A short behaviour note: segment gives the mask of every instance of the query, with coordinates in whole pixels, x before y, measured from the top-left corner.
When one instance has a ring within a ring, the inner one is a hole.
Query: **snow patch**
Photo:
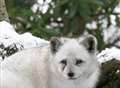
[[[1,21],[0,24],[0,38],[4,38],[5,39],[10,38],[14,38],[15,36],[19,36],[18,35],[15,31],[12,25],[5,21]]]
[[[25,49],[26,48],[34,47],[43,46],[49,43],[48,42],[48,41],[45,40],[34,36],[30,33],[28,32],[23,34],[19,34],[15,32],[15,30],[12,25],[5,21],[1,21],[3,22],[0,22],[0,43],[4,44],[5,48],[6,47],[14,43],[18,43],[23,45]]]
[[[117,47],[113,47],[111,48],[107,48],[100,53],[99,53],[97,57],[99,62],[102,63],[106,62],[113,59],[120,60],[120,49],[116,48]]]
[[[36,2],[31,8],[33,12],[37,12],[35,11],[39,10],[43,13],[46,13],[49,7],[49,2],[50,4],[51,0],[37,0],[37,4]]]
[[[0,64],[2,61],[2,57],[0,57]]]
[[[112,25],[108,28],[104,29],[103,34],[105,43],[107,44],[111,44],[116,40],[114,39],[120,38],[120,29],[117,27]],[[120,46],[119,42],[120,44],[120,41],[119,41],[115,43],[119,46]]]
[[[97,25],[96,21],[92,21],[91,23],[87,23],[86,26],[88,29],[97,29]]]
[[[24,49],[35,47],[42,47],[48,45],[49,43],[48,41],[34,36],[30,33],[29,32],[22,34],[18,34],[15,30],[13,26],[9,23],[5,21],[1,21],[0,24],[0,54],[1,52],[0,56],[4,55],[2,56],[8,56],[7,54],[7,50],[13,50],[13,52],[14,52]]]
[[[119,13],[120,13],[120,2],[117,7],[116,5],[116,9],[115,7],[114,12]]]
[[[18,36],[17,39],[24,47],[25,48],[38,47],[44,46],[48,44],[48,41],[45,40],[34,36],[30,33],[26,32],[28,33],[25,33],[21,35]]]

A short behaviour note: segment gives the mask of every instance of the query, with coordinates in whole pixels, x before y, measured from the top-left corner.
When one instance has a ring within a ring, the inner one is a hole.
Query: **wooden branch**
[[[10,21],[8,15],[6,8],[5,1],[6,0],[0,0],[0,21],[3,21],[4,20],[9,22]]]

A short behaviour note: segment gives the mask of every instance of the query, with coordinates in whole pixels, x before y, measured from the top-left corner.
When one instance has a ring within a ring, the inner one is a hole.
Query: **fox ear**
[[[85,37],[84,35],[82,39],[81,37],[81,42],[90,53],[95,53],[97,45],[97,41],[95,37],[92,35],[85,35]]]
[[[52,37],[50,41],[51,50],[53,53],[57,52],[60,47],[62,44],[59,38],[55,37]]]

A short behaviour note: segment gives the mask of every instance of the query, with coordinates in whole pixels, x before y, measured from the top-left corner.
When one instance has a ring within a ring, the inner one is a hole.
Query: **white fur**
[[[49,45],[48,47],[40,48],[34,48],[26,50],[23,51],[15,54],[7,59],[1,63],[1,77],[0,75],[1,88],[94,88],[98,79],[99,75],[99,66],[96,60],[96,56],[94,54],[90,54],[85,48],[83,45],[78,43],[76,39],[71,39],[67,42],[54,54],[51,53]],[[62,60],[67,58],[68,64],[63,71],[61,71],[62,67],[60,63],[61,59]],[[75,58],[79,58],[85,61],[85,63],[84,63],[79,66],[75,66],[74,61],[75,63]],[[74,72],[75,74],[75,78],[77,79],[69,79],[69,77],[67,75],[70,70]]]

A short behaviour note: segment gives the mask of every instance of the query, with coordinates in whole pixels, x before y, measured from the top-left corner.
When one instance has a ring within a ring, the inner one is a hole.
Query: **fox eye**
[[[67,61],[65,60],[63,60],[59,63],[66,65],[67,63]]]
[[[76,63],[74,64],[79,65],[84,62],[81,60],[76,60]]]

